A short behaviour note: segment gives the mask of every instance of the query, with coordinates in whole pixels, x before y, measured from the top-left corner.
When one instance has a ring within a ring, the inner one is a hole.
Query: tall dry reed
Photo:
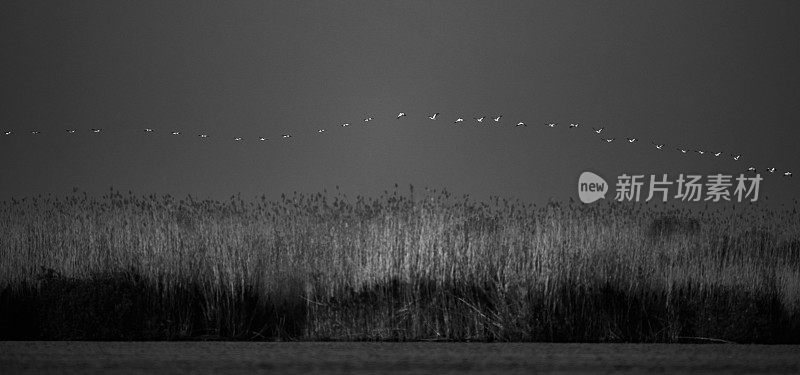
[[[166,196],[137,196],[112,190],[99,198],[76,192],[65,197],[43,196],[0,202],[0,288],[4,289],[0,315],[28,323],[8,323],[6,330],[31,324],[29,336],[67,338],[131,337],[110,328],[94,336],[86,319],[96,326],[120,324],[120,319],[148,319],[146,338],[249,338],[422,340],[675,341],[682,337],[701,336],[756,342],[797,342],[800,331],[800,222],[796,208],[779,210],[738,206],[710,211],[608,203],[589,205],[553,202],[540,206],[495,197],[484,203],[432,189],[417,195],[388,191],[378,198],[323,194],[283,196],[280,201],[230,199],[225,202]],[[75,300],[86,301],[88,307],[68,307]],[[66,333],[61,326],[79,327]],[[100,311],[83,316],[85,309]]]

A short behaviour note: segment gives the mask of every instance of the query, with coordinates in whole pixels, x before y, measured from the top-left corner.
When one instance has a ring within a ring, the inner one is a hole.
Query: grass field
[[[461,340],[496,341],[675,342],[697,337],[757,343],[800,343],[800,215],[796,207],[769,210],[743,206],[694,211],[637,204],[554,202],[541,206],[495,198],[481,203],[443,191],[416,192],[387,192],[377,198],[347,198],[341,193],[285,196],[279,201],[231,199],[224,202],[111,192],[99,198],[76,192],[65,197],[46,196],[0,202],[0,339],[134,339]]]

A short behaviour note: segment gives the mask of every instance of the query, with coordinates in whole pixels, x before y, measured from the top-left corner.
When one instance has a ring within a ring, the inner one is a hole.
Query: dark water
[[[204,342],[0,342],[0,374],[29,373],[109,373],[243,373],[263,372],[287,374],[303,373],[368,374],[376,373],[413,374],[473,373],[478,374],[515,373],[556,373],[565,374],[588,373],[719,373],[800,373],[800,346],[698,345],[663,344],[500,344],[474,343],[280,343]]]

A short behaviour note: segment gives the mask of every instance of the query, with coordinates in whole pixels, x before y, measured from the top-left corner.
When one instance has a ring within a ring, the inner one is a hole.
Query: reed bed
[[[101,197],[75,191],[66,197],[42,196],[0,202],[0,339],[185,339],[575,341],[598,342],[677,342],[699,337],[741,342],[800,343],[800,222],[796,207],[773,209],[744,206],[697,210],[643,204],[551,202],[541,206],[495,197],[483,203],[435,189],[416,194],[413,188],[402,193],[395,189],[376,198],[348,197],[341,193],[283,196],[280,201],[231,199],[225,202],[166,196],[141,196],[112,190]]]

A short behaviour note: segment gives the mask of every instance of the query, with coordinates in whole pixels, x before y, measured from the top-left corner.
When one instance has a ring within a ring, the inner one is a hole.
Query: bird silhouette
[[[93,128],[92,127],[91,132],[95,133],[99,133],[103,130],[99,128]]]
[[[746,169],[751,172],[756,172],[756,168],[752,166],[751,166]]]
[[[733,160],[738,161],[741,156],[742,155],[735,155],[733,158]]]
[[[145,132],[152,132],[155,130],[151,128],[145,128],[145,130],[144,128]]]
[[[346,127],[350,125],[349,123],[345,123],[341,124],[341,127]]]
[[[767,167],[767,171],[771,173],[774,173],[776,170],[777,169],[773,167],[769,167],[768,169]]]
[[[242,140],[242,137],[236,137],[235,136],[234,141],[238,141],[237,142]]]
[[[650,142],[655,146],[656,149],[661,150],[664,146],[664,144],[658,144],[654,142]]]
[[[364,122],[368,122],[374,119],[372,118],[374,117],[368,117],[364,119]]]
[[[629,143],[633,143],[637,141],[639,139],[635,138],[627,138],[627,140]]]
[[[316,132],[321,133],[325,132],[325,130],[324,129],[320,129]]]
[[[72,134],[76,132],[76,130],[74,129],[66,129],[66,132],[70,134]]]
[[[263,137],[259,137],[259,141],[267,141],[268,139],[269,138]]]
[[[180,135],[180,132],[178,131],[174,131],[170,133],[173,135]]]
[[[570,129],[578,128],[581,125],[578,123],[571,123],[569,126]]]
[[[593,131],[597,134],[601,134],[605,128],[604,127],[598,128],[596,128],[592,127]]]
[[[462,118],[458,118],[453,122],[456,123],[462,122],[465,120]]]
[[[521,127],[519,126],[527,127],[527,125],[523,122],[519,122],[514,126],[517,127]]]
[[[788,171],[783,174],[783,175],[787,177],[791,177],[792,176],[792,172]]]
[[[436,119],[439,114],[438,112],[436,113],[435,113],[430,116],[427,117],[431,120],[436,120]]]
[[[712,152],[712,154],[716,157],[718,157],[722,155],[722,152]]]
[[[675,149],[681,152],[681,153],[685,154],[689,151],[687,149],[677,148]]]
[[[495,122],[499,122],[500,120],[503,116],[504,115],[498,115],[497,117],[493,118],[494,123]]]
[[[198,136],[201,138],[207,138],[207,134],[199,134]]]
[[[700,155],[704,155],[705,153],[705,151],[701,150],[696,150],[694,151]]]
[[[546,125],[551,128],[553,128],[558,125],[555,123],[547,123]]]
[[[36,130],[34,130],[30,132],[31,134],[35,135],[40,134],[40,131]]]
[[[403,112],[400,112],[399,114],[398,112],[397,119],[401,119],[399,118],[404,117],[407,115]]]
[[[474,117],[474,118],[477,122],[482,123],[485,118],[485,116],[481,116],[483,117]]]
[[[11,131],[4,131],[4,133],[3,134],[7,136],[13,134],[13,132]]]
[[[284,138],[291,138],[291,135],[289,134],[285,134],[281,136]]]
[[[606,143],[610,143],[614,141],[616,139],[614,138],[606,138],[608,139],[603,139]]]

